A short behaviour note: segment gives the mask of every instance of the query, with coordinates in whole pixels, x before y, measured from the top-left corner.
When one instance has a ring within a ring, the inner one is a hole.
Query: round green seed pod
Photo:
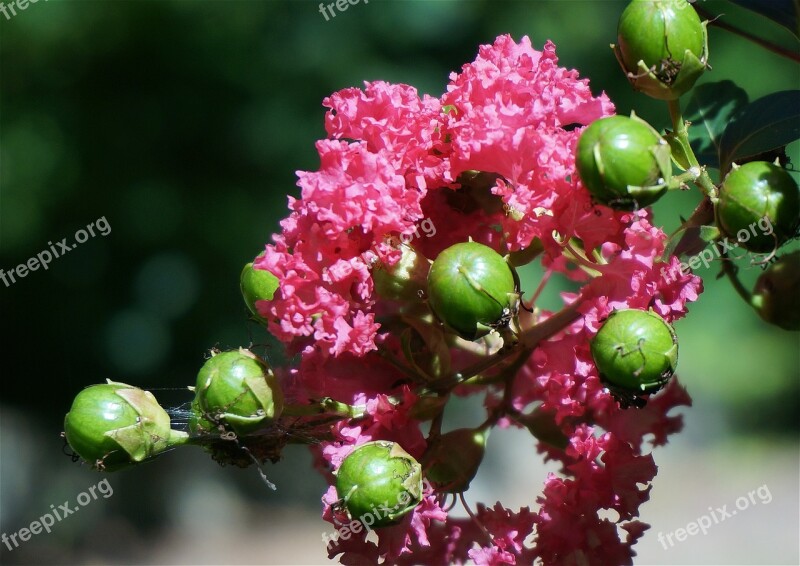
[[[768,268],[758,279],[755,286],[752,302],[758,313],[764,321],[789,331],[800,331],[800,251],[795,251],[780,258]]]
[[[244,266],[240,278],[240,288],[245,303],[248,309],[258,321],[266,322],[264,318],[260,315],[256,305],[257,301],[272,300],[275,292],[279,286],[279,282],[278,278],[268,271],[260,269],[255,269],[252,262]]]
[[[790,174],[782,167],[773,163],[761,161],[753,161],[740,166],[734,165],[723,181],[716,210],[718,226],[724,235],[750,251],[760,253],[771,253],[795,236],[800,222],[800,189]]]
[[[620,63],[634,89],[641,91],[654,98],[668,100],[676,99],[689,90],[707,67],[708,54],[706,25],[701,22],[696,12],[686,0],[632,0],[619,19],[617,43],[614,49]]]
[[[675,372],[678,355],[677,338],[672,327],[654,312],[635,309],[625,309],[612,312],[591,342],[591,353],[603,381],[613,388],[632,394],[642,394],[655,392],[664,386]]]
[[[122,383],[108,381],[108,383],[89,386],[76,395],[70,410],[65,416],[64,427],[66,440],[74,451],[95,469],[106,471],[114,471],[154,456],[170,446],[171,429],[169,416],[150,392]]]
[[[437,437],[430,441],[422,461],[423,470],[427,479],[433,484],[437,491],[451,493],[460,493],[466,491],[477,473],[484,456],[489,429],[472,429],[464,428],[454,430]]]
[[[427,288],[427,276],[431,265],[427,258],[420,254],[409,244],[404,244],[400,246],[401,256],[400,260],[393,265],[387,266],[380,264],[373,268],[372,273],[375,292],[384,299],[404,301],[410,301],[419,300],[421,292]]]
[[[441,252],[432,265],[428,277],[428,291],[429,303],[435,315],[448,327],[465,339],[473,340],[487,334],[492,328],[502,324],[512,308],[511,296],[517,291],[516,277],[512,267],[496,252],[487,246],[474,242],[466,242],[453,245]]]
[[[281,415],[283,407],[283,396],[281,387],[272,371],[266,363],[248,350],[241,348],[237,350],[218,353],[207,360],[198,373],[190,423],[190,431],[194,433],[213,430],[221,427],[230,429],[238,435],[246,435],[270,424]]]
[[[343,503],[351,519],[358,520],[368,527],[382,527],[396,524],[421,502],[423,488],[421,465],[397,443],[386,441],[372,441],[359,446],[345,458],[336,473],[336,487],[338,496]]]
[[[667,184],[671,177],[670,148],[666,141],[647,123],[635,116],[629,117],[617,115],[598,119],[588,126],[581,135],[576,150],[576,166],[581,179],[594,198],[599,202],[618,209],[631,210],[648,206],[660,198],[667,190]]]

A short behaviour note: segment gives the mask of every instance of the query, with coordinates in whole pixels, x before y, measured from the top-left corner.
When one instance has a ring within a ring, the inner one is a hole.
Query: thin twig
[[[750,291],[744,287],[738,277],[738,267],[734,264],[725,251],[721,251],[719,255],[720,255],[722,262],[722,267],[723,271],[730,281],[737,293],[744,299],[747,304],[752,304],[752,295]],[[718,246],[717,241],[713,245]]]

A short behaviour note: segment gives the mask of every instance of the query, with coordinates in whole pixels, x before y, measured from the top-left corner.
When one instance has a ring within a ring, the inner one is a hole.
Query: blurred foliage
[[[37,2],[10,19],[0,16],[0,265],[6,271],[104,215],[113,229],[108,236],[94,238],[0,292],[4,336],[10,338],[3,375],[2,404],[35,428],[16,435],[18,423],[3,411],[2,449],[17,456],[5,465],[3,497],[14,491],[7,471],[26,462],[48,462],[55,470],[36,472],[38,480],[68,476],[81,490],[98,479],[60,455],[62,418],[79,388],[110,378],[148,388],[182,388],[192,383],[207,349],[267,342],[266,333],[248,323],[238,288],[240,268],[260,251],[286,212],[286,195],[297,195],[294,171],[318,167],[314,141],[324,136],[322,99],[333,91],[377,79],[413,84],[422,92],[440,95],[451,73],[474,58],[479,44],[491,42],[498,34],[529,35],[537,49],[548,39],[555,41],[562,64],[590,79],[593,92],[606,91],[622,114],[634,110],[659,129],[669,125],[665,105],[632,92],[609,48],[624,1],[380,1],[357,4],[326,22],[314,1],[166,1],[153,2],[121,1]],[[706,292],[677,328],[682,344],[679,371],[698,404],[726,412],[732,431],[797,435],[800,390],[797,335],[766,326],[711,269],[705,271]],[[733,80],[753,100],[774,91],[798,87],[797,65],[714,27],[710,28],[711,71],[701,81]],[[215,464],[200,454],[183,459],[170,456],[116,482],[143,482],[135,498],[113,500],[116,509],[154,528],[170,518],[158,503],[167,489],[161,480],[171,468],[186,474],[214,472]],[[785,28],[729,3],[709,0],[702,6],[796,51],[797,41]],[[698,194],[673,194],[656,205],[656,222],[671,230],[695,207]],[[322,482],[293,487],[292,470],[287,470],[277,501],[293,499],[318,505]],[[51,490],[21,500],[42,509],[59,499]],[[155,391],[166,404],[180,405],[190,397],[180,391]],[[251,489],[261,489],[255,474],[230,474]],[[557,285],[543,296],[543,306],[557,304]],[[525,273],[526,288],[533,289],[539,276],[535,268]],[[788,150],[795,168],[800,161],[797,143]],[[4,500],[3,524],[10,524],[8,499]]]

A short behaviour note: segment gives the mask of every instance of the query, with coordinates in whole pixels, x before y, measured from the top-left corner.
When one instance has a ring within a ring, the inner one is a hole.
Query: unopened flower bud
[[[781,328],[792,331],[800,331],[800,251],[795,251],[782,257],[770,266],[758,279],[755,286],[752,302],[762,319]]]
[[[240,277],[240,288],[245,303],[247,307],[257,320],[262,322],[266,322],[257,309],[257,302],[272,300],[275,292],[279,286],[279,282],[278,278],[268,271],[254,268],[252,262],[245,265]]]
[[[800,188],[789,173],[780,165],[762,161],[753,161],[740,166],[735,165],[722,182],[717,209],[717,219],[719,227],[725,236],[752,252],[767,253],[775,251],[795,235],[800,224]]]
[[[422,473],[420,464],[397,443],[386,441],[372,441],[359,446],[346,457],[336,472],[336,490],[351,519],[358,520],[371,527],[381,527],[395,524],[418,505],[422,497]]]
[[[451,246],[440,253],[432,265],[428,277],[428,289],[429,303],[435,315],[448,327],[467,340],[473,340],[486,334],[493,328],[503,324],[503,320],[510,315],[512,307],[512,295],[516,292],[517,280],[512,268],[501,255],[487,246],[476,242],[465,242]]]
[[[228,427],[238,435],[245,435],[266,426],[279,417],[283,408],[283,394],[277,379],[267,364],[250,351],[242,348],[238,350],[217,353],[207,360],[198,373],[195,389],[195,399],[192,405],[193,416],[190,422],[190,431],[195,432]]]
[[[630,117],[618,115],[598,119],[588,126],[581,135],[576,150],[576,164],[581,180],[596,200],[614,208],[629,210],[649,206],[665,193],[671,176],[670,148],[666,141],[647,123],[634,115]]]
[[[441,492],[458,493],[466,491],[477,473],[484,456],[489,429],[474,429],[464,428],[454,430],[435,438],[430,442],[423,458],[422,463],[426,478]]]
[[[635,396],[656,392],[666,384],[675,372],[678,356],[677,338],[672,327],[654,312],[636,309],[625,309],[611,312],[590,344],[591,352],[601,378],[613,392],[617,391]]]
[[[621,15],[618,26],[618,36],[614,51],[633,88],[657,99],[673,100],[678,98],[692,87],[708,66],[708,54],[706,22],[701,22],[696,12],[686,0],[633,0]]]
[[[419,300],[421,291],[424,291],[427,285],[427,276],[430,269],[430,263],[427,258],[420,254],[409,244],[400,245],[401,258],[394,265],[388,266],[378,263],[372,270],[375,292],[384,299],[404,301],[410,301]]]
[[[183,437],[185,433],[170,430],[170,417],[150,392],[122,383],[111,382],[89,386],[76,395],[70,410],[66,415],[64,425],[66,439],[72,449],[96,470],[113,471],[144,460],[158,454]]]

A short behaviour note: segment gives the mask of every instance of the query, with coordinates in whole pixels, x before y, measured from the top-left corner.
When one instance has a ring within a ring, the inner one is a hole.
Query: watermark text
[[[701,252],[693,257],[688,262],[683,262],[669,269],[662,268],[661,274],[666,283],[670,283],[676,280],[681,276],[685,276],[689,274],[689,269],[698,270],[701,264],[705,268],[709,268],[712,261],[716,258],[720,258],[722,253],[728,253],[737,248],[740,244],[748,241],[752,235],[754,237],[758,235],[756,228],[760,230],[763,235],[772,235],[774,232],[774,228],[768,216],[764,216],[746,228],[741,229],[736,235],[737,240],[732,242],[727,238],[719,239],[719,245],[712,245],[710,249],[705,249]]]
[[[21,543],[29,541],[32,536],[39,534],[43,531],[50,533],[53,526],[67,517],[77,512],[83,507],[96,500],[101,495],[106,499],[113,495],[113,488],[106,478],[94,485],[90,486],[86,491],[79,493],[76,497],[77,505],[71,505],[71,501],[66,501],[57,507],[53,504],[50,505],[51,511],[42,515],[36,520],[32,521],[28,527],[24,527],[10,534],[2,533],[0,539],[9,551],[19,547]]]
[[[686,524],[686,526],[667,533],[658,532],[658,540],[666,551],[678,542],[685,542],[689,536],[694,536],[700,533],[705,535],[712,526],[720,523],[736,515],[738,511],[743,511],[758,503],[769,504],[772,500],[772,495],[767,485],[766,484],[748,492],[746,496],[740,496],[734,501],[735,508],[729,509],[727,504],[714,508],[708,507],[709,512]]]
[[[337,12],[344,12],[351,6],[359,4],[362,0],[336,0],[337,1],[328,4],[322,3],[319,4],[319,11],[324,17],[326,21],[330,21],[331,18],[336,18]],[[363,0],[364,4],[368,4],[370,0]],[[330,13],[330,18],[328,14],[328,13]]]
[[[22,11],[26,10],[30,4],[34,4],[40,0],[13,0],[6,5],[5,2],[0,2],[0,11],[5,17],[8,20],[17,15],[17,10]],[[10,10],[11,15],[8,14]]]
[[[79,229],[74,236],[75,244],[69,244],[66,237],[57,242],[48,241],[49,249],[42,250],[35,257],[31,257],[25,262],[6,272],[4,269],[0,268],[0,279],[7,288],[19,279],[26,277],[30,272],[38,270],[41,266],[44,270],[49,269],[49,265],[53,259],[60,257],[86,241],[91,237],[98,235],[107,236],[111,231],[111,226],[104,216],[88,224],[85,229]]]

